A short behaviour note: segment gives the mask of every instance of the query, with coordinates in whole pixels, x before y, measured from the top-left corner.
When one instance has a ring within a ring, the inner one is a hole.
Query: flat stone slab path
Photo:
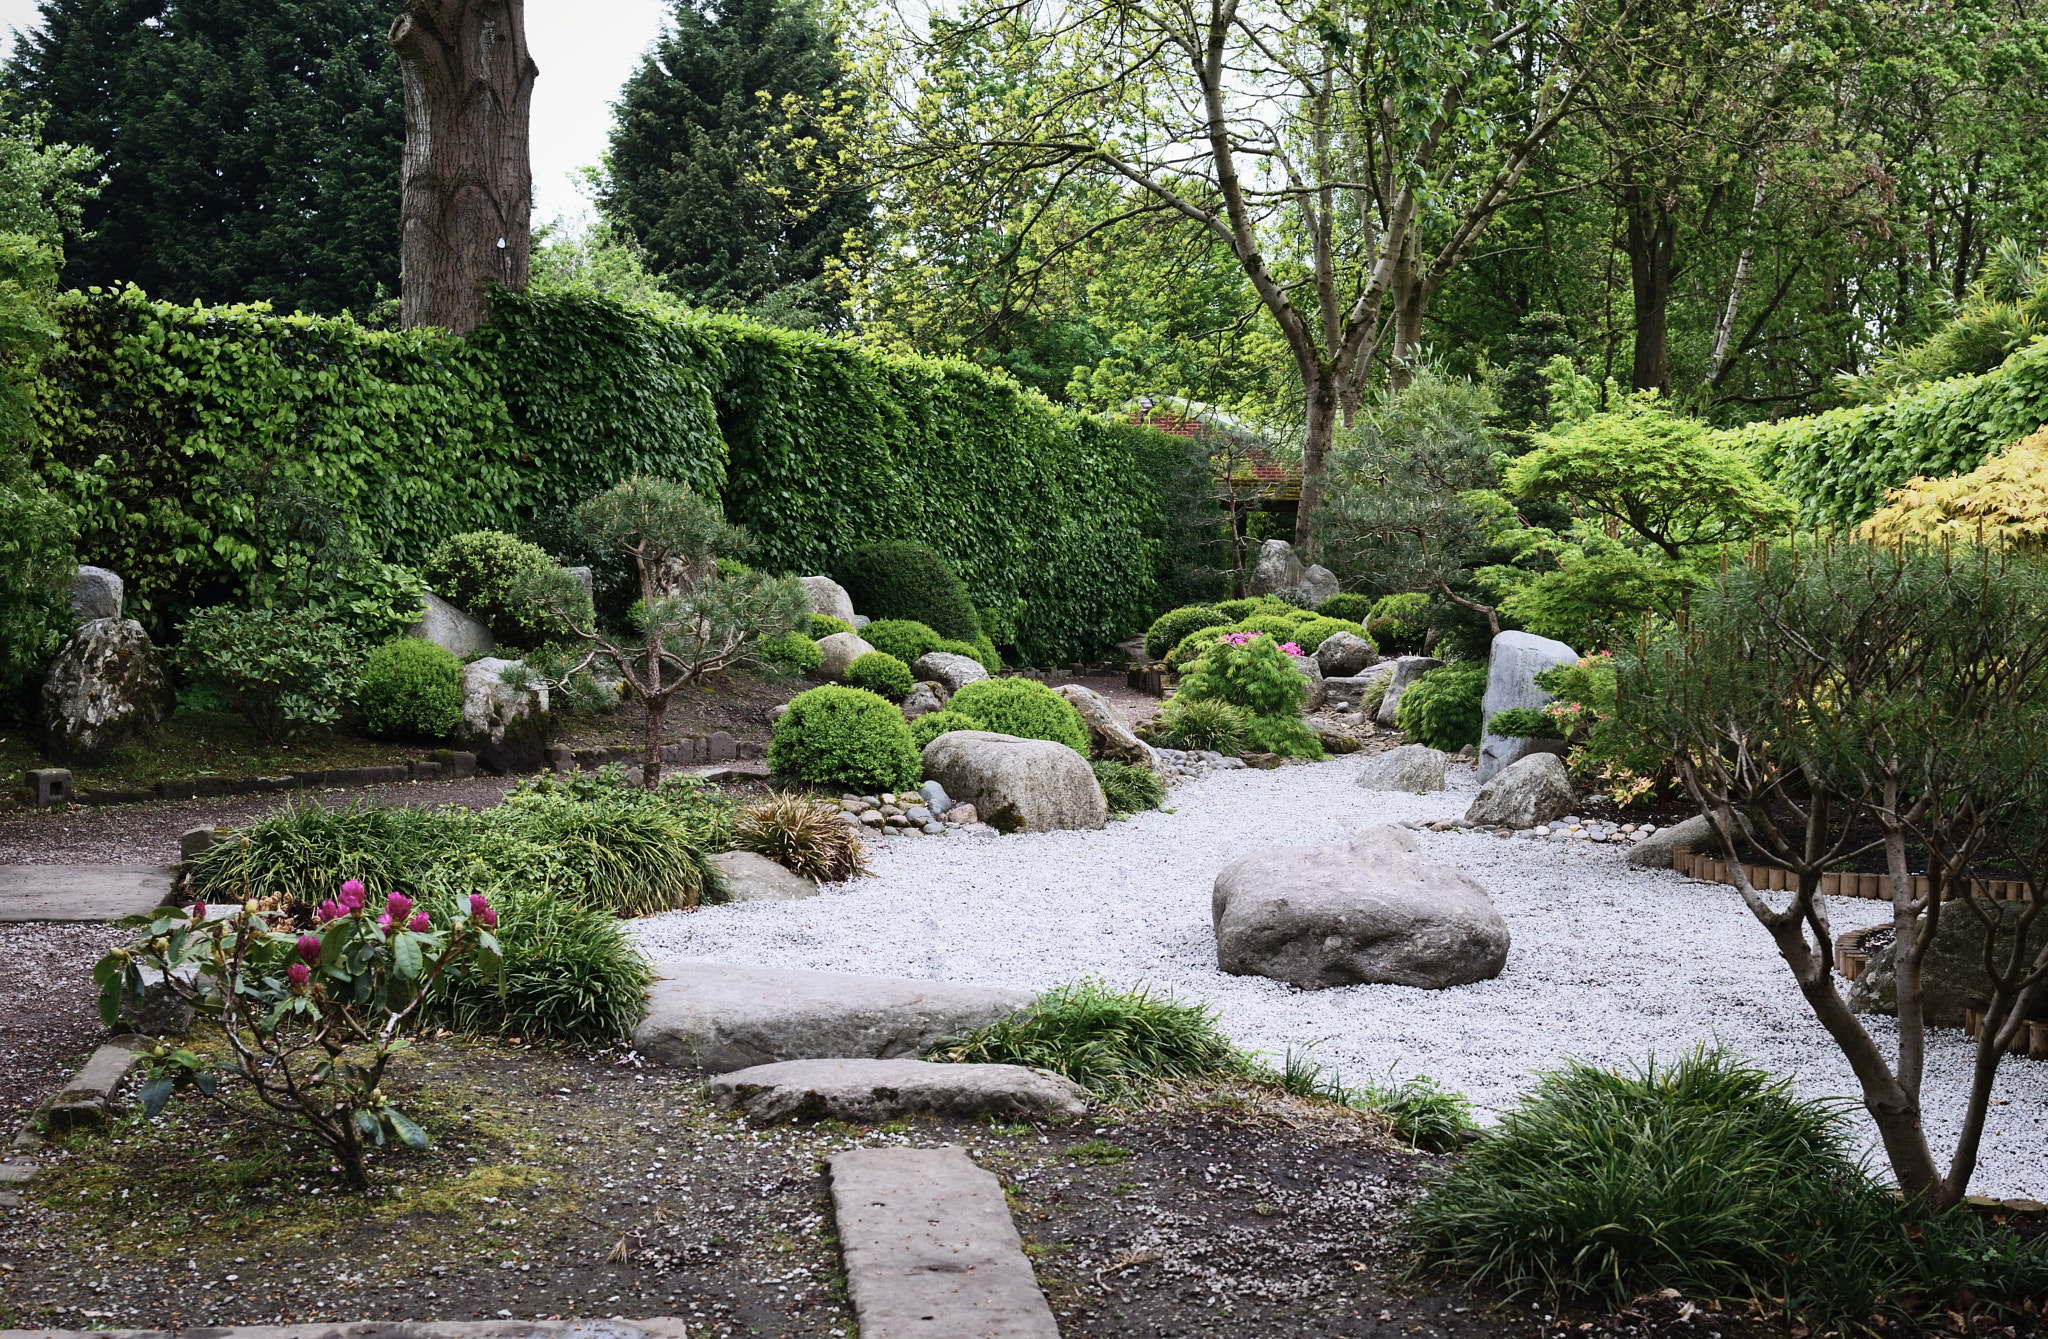
[[[740,1110],[755,1121],[834,1119],[865,1124],[879,1124],[912,1113],[958,1116],[994,1114],[1018,1118],[1083,1115],[1087,1109],[1086,1092],[1070,1080],[1049,1071],[1008,1064],[937,1063],[910,1059],[836,1059],[786,1061],[724,1073],[709,1084],[710,1096],[723,1108]]]
[[[639,1320],[623,1320],[436,1322],[370,1322],[318,1325],[187,1328],[181,1331],[130,1329],[104,1330],[0,1330],[0,1339],[686,1339],[687,1327],[679,1317]]]
[[[141,865],[0,865],[0,923],[35,922],[88,922],[113,921],[129,915],[146,914],[161,905],[172,889],[175,873],[173,867]]]
[[[1058,1339],[1057,1326],[1025,1254],[997,1178],[956,1149],[869,1148],[846,1151],[830,1159],[831,1188],[849,1291],[863,1339]]]

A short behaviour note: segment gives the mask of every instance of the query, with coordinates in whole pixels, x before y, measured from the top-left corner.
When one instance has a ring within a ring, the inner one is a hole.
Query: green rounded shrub
[[[1366,621],[1367,628],[1378,646],[1416,649],[1421,646],[1428,630],[1429,597],[1420,591],[1385,596],[1374,604]],[[1387,625],[1380,625],[1380,620],[1388,620]]]
[[[1318,616],[1303,621],[1295,626],[1287,639],[1295,642],[1305,654],[1312,654],[1331,636],[1339,632],[1344,632],[1370,641],[1363,626],[1355,621],[1323,616]]]
[[[984,730],[988,728],[977,719],[952,710],[943,710],[922,715],[910,723],[912,742],[920,752],[934,739],[945,733],[964,730]]]
[[[1316,732],[1300,719],[1286,716],[1250,716],[1245,725],[1244,751],[1271,753],[1286,757],[1297,757],[1321,760],[1325,755]]]
[[[1345,620],[1362,624],[1370,615],[1373,603],[1372,598],[1359,593],[1341,592],[1320,603],[1314,611],[1318,616]]]
[[[849,665],[843,677],[848,686],[865,689],[894,702],[900,702],[910,694],[915,682],[909,668],[901,659],[882,651],[872,651],[856,657]]]
[[[799,632],[792,631],[761,640],[757,645],[754,654],[758,663],[771,670],[793,677],[809,673],[821,668],[823,656],[815,641]]]
[[[842,556],[831,575],[847,590],[855,607],[876,619],[913,620],[925,624],[941,637],[971,641],[982,631],[975,609],[963,583],[940,556],[928,546],[897,539],[863,547]]]
[[[907,666],[929,652],[939,649],[943,639],[930,627],[914,620],[896,619],[877,619],[857,634],[877,651],[894,657]]]
[[[937,652],[963,656],[976,661],[991,675],[999,674],[1003,667],[1003,662],[985,635],[972,644],[954,640],[943,640],[932,649]]]
[[[1245,714],[1227,702],[1215,700],[1195,700],[1176,695],[1165,703],[1150,736],[1151,741],[1167,748],[1215,752],[1234,757],[1243,751],[1247,719]]]
[[[1272,614],[1254,614],[1231,626],[1227,631],[1264,633],[1272,637],[1277,642],[1290,642],[1295,640],[1294,635],[1299,620]]]
[[[856,631],[851,624],[834,616],[813,613],[808,616],[807,634],[814,641],[830,635],[842,633],[852,633]]]
[[[948,712],[961,714],[981,722],[984,730],[1022,738],[1047,740],[1064,744],[1086,757],[1089,750],[1089,735],[1080,715],[1068,701],[1045,685],[1029,679],[1003,678],[978,681],[963,688],[947,703]]]
[[[1171,610],[1156,619],[1146,633],[1145,648],[1147,656],[1158,661],[1179,644],[1187,634],[1202,628],[1225,625],[1233,620],[1213,605],[1191,605]]]
[[[1429,672],[1402,693],[1396,712],[1396,726],[1411,738],[1443,751],[1456,751],[1468,745],[1477,746],[1481,739],[1482,703],[1487,677],[1487,661],[1475,659],[1455,662]]]
[[[1256,596],[1218,602],[1214,607],[1234,622],[1257,615],[1268,615],[1292,618],[1302,616],[1306,612],[1274,595]]]
[[[1234,629],[1229,625],[1220,625],[1195,630],[1184,637],[1165,657],[1165,662],[1169,668],[1178,671],[1185,671],[1226,634]]]
[[[1198,701],[1206,699],[1224,701],[1254,716],[1298,717],[1306,701],[1307,679],[1273,637],[1259,634],[1242,643],[1220,640],[1209,648],[1180,682],[1177,697]]]
[[[452,733],[462,718],[461,664],[451,652],[421,638],[396,638],[376,648],[365,660],[357,686],[357,703],[366,731],[382,736],[396,735],[438,739]]]
[[[532,607],[517,598],[516,590],[530,574],[554,568],[553,560],[538,546],[499,531],[477,531],[453,536],[441,544],[428,559],[422,573],[430,589],[488,626],[503,648],[536,648],[559,634],[560,628],[546,612]]]
[[[1165,785],[1156,772],[1149,768],[1104,760],[1092,764],[1095,774],[1111,813],[1134,813],[1158,808],[1165,798]]]
[[[865,689],[826,685],[798,694],[775,725],[767,760],[772,770],[796,776],[807,784],[847,788],[860,793],[913,788],[922,777],[921,759],[899,707]]]

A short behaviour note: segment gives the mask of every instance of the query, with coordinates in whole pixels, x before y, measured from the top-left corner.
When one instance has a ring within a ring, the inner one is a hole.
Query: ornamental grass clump
[[[489,900],[501,919],[496,932],[502,958],[501,971],[484,971],[463,960],[449,966],[429,996],[425,1021],[466,1034],[499,1034],[601,1044],[629,1037],[647,1011],[645,991],[654,974],[626,927],[613,915],[514,880]]]
[[[545,887],[574,903],[622,917],[635,917],[723,901],[723,884],[709,856],[730,847],[730,809],[706,783],[694,777],[674,779],[651,791],[631,785],[616,766],[560,779],[543,777],[520,784],[486,818],[494,831],[546,853]]]
[[[860,833],[856,825],[846,821],[843,810],[797,792],[782,792],[740,807],[734,814],[732,829],[734,848],[764,855],[796,873],[818,882],[838,882],[866,872]]]
[[[1218,700],[1195,700],[1176,695],[1164,704],[1149,735],[1151,741],[1168,748],[1214,752],[1228,756],[1237,756],[1245,750],[1248,717],[1234,705]]]
[[[1097,780],[1103,792],[1110,812],[1116,814],[1128,814],[1159,808],[1165,797],[1165,786],[1157,773],[1150,768],[1103,760],[1091,764]]]
[[[1142,986],[1122,992],[1093,977],[1046,991],[1030,1008],[941,1042],[926,1051],[926,1059],[963,1063],[1006,1063],[1054,1070],[1101,1097],[1119,1101],[1139,1101],[1156,1083],[1249,1072],[1249,1060],[1221,1033],[1211,1007],[1181,1001],[1171,993]]]

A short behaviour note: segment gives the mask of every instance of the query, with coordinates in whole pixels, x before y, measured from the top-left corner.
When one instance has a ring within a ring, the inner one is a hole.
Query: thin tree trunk
[[[1420,343],[1422,322],[1428,299],[1416,254],[1417,240],[1412,229],[1403,244],[1395,265],[1390,289],[1393,342],[1388,361],[1389,388],[1396,392],[1407,389],[1414,379],[1413,357]]]
[[[1338,391],[1335,375],[1326,368],[1303,368],[1306,393],[1307,421],[1302,462],[1303,473],[1294,543],[1304,562],[1313,561],[1315,556],[1314,526],[1324,490],[1324,474],[1334,439],[1339,414]]]
[[[1753,259],[1754,247],[1753,242],[1745,245],[1739,257],[1724,309],[1716,330],[1706,380],[1709,386],[1717,385],[1726,358],[1748,271]],[[1749,219],[1752,223],[1764,199],[1765,181],[1763,173],[1758,172]]]
[[[1671,389],[1667,319],[1675,245],[1675,221],[1657,202],[1648,198],[1648,188],[1631,188],[1627,214],[1628,223],[1626,244],[1631,264],[1632,297],[1635,321],[1632,385],[1637,391],[1653,389],[1668,394]]]
[[[643,768],[643,786],[649,790],[657,787],[661,779],[663,766],[662,755],[664,732],[664,721],[667,698],[665,693],[660,698],[645,698],[647,747]]]
[[[408,329],[428,325],[467,335],[488,319],[490,283],[523,290],[528,278],[532,181],[528,139],[530,100],[538,70],[528,51],[523,26],[523,0],[408,0],[388,33],[402,70],[406,125],[401,181],[401,324]]]

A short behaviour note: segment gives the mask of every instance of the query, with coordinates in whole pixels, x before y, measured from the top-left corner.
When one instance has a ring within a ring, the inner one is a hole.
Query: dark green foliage
[[[1465,1133],[1476,1128],[1468,1098],[1442,1087],[1426,1076],[1415,1076],[1396,1084],[1367,1085],[1346,1095],[1351,1104],[1385,1118],[1399,1136],[1413,1146],[1433,1153],[1448,1153],[1459,1147]]]
[[[1523,316],[1520,331],[1507,337],[1508,361],[1494,381],[1496,409],[1491,425],[1511,455],[1527,450],[1536,433],[1550,431],[1555,424],[1551,401],[1551,382],[1544,373],[1554,357],[1576,358],[1580,350],[1570,335],[1564,318],[1555,312],[1537,311]]]
[[[1257,615],[1272,615],[1291,616],[1296,610],[1274,596],[1256,596],[1219,601],[1212,606],[1233,622]]]
[[[1468,745],[1476,747],[1482,738],[1482,706],[1488,668],[1486,660],[1475,659],[1455,662],[1430,671],[1403,692],[1396,713],[1397,727],[1412,739],[1441,750],[1454,752]]]
[[[1143,531],[1157,551],[1153,609],[1195,605],[1227,595],[1231,562],[1229,529],[1216,498],[1210,454],[1211,443],[1203,438],[1183,438],[1140,425],[1114,424],[1106,432],[1126,449],[1148,482],[1156,503]]]
[[[503,982],[483,980],[458,967],[443,977],[425,1008],[430,1019],[457,1032],[549,1037],[602,1044],[628,1037],[646,1012],[645,990],[654,974],[624,926],[608,912],[511,882],[491,896],[500,919],[496,933],[503,956]]]
[[[1241,754],[1246,748],[1247,715],[1226,701],[1188,699],[1176,694],[1160,710],[1157,727],[1150,737],[1162,746],[1175,749],[1209,751],[1231,756]]]
[[[945,639],[924,623],[902,618],[879,618],[872,621],[857,634],[879,652],[885,653],[908,665],[931,651],[938,650]]]
[[[809,615],[808,634],[811,639],[820,640],[826,636],[856,631],[851,624],[832,616],[813,613]]]
[[[333,723],[357,687],[361,649],[353,637],[340,625],[303,611],[241,610],[220,606],[198,612],[183,625],[175,659],[183,671],[218,694],[273,743],[308,725]]]
[[[21,449],[34,430],[32,370],[58,332],[42,310],[44,294],[52,276],[54,260],[51,250],[23,234],[0,234],[0,717],[11,713],[8,706],[36,687],[48,663],[75,623],[65,590],[76,567],[73,546],[76,525],[70,508],[30,470]]]
[[[909,695],[914,683],[909,667],[896,657],[881,651],[872,651],[856,657],[847,668],[843,680],[851,687],[865,689],[893,702],[900,702]]]
[[[724,900],[716,871],[707,856],[730,846],[730,813],[715,791],[694,778],[673,778],[653,791],[631,785],[615,767],[558,780],[546,777],[522,783],[493,814],[494,826],[546,852],[553,867],[547,881],[556,893],[576,903],[620,916],[642,916]]]
[[[922,776],[921,759],[899,708],[885,699],[862,689],[825,685],[797,695],[775,725],[767,762],[772,770],[792,775],[811,785],[844,787],[859,793],[913,788]]]
[[[1307,680],[1272,635],[1259,634],[1237,644],[1227,638],[1243,634],[1229,633],[1205,650],[1200,660],[1183,676],[1176,696],[1194,701],[1218,699],[1255,716],[1299,717],[1306,699]]]
[[[1064,744],[1085,757],[1089,750],[1089,734],[1079,714],[1066,699],[1043,684],[1023,677],[982,680],[966,685],[947,702],[946,711],[966,716],[980,722],[982,730],[1029,739],[1042,739]]]
[[[921,754],[924,747],[941,734],[965,730],[980,731],[988,728],[974,718],[949,709],[921,715],[910,723],[911,740]]]
[[[1486,722],[1486,730],[1494,735],[1507,738],[1565,739],[1564,729],[1548,713],[1539,708],[1514,708],[1496,713]]]
[[[1419,591],[1384,596],[1373,605],[1367,623],[1368,632],[1382,649],[1397,648],[1404,652],[1417,652],[1422,648],[1428,628],[1430,596]]]
[[[1139,1101],[1155,1083],[1246,1072],[1247,1061],[1220,1031],[1210,1007],[1182,1002],[1168,992],[1155,993],[1148,987],[1119,992],[1092,977],[1044,992],[1030,1008],[965,1034],[938,1042],[925,1058],[962,1063],[1009,1063],[1052,1070],[1113,1101]]]
[[[980,632],[979,621],[964,585],[942,558],[928,546],[910,541],[890,541],[858,548],[842,556],[834,565],[833,576],[848,592],[856,608],[877,621],[912,621],[921,623],[939,637],[972,641]]]
[[[789,632],[762,640],[756,645],[755,658],[760,664],[777,672],[794,677],[815,671],[822,666],[823,656],[816,642],[798,632]]]
[[[1187,634],[1202,628],[1229,625],[1233,618],[1213,606],[1195,605],[1170,610],[1156,619],[1146,633],[1145,646],[1146,654],[1154,660],[1160,659],[1177,646]]]
[[[557,634],[547,615],[518,597],[518,591],[531,575],[550,570],[556,565],[541,548],[500,531],[477,531],[451,536],[428,557],[422,572],[431,590],[487,625],[502,648],[535,648]]]
[[[1317,733],[1300,719],[1282,715],[1253,715],[1246,718],[1243,740],[1243,752],[1264,752],[1286,757],[1295,757],[1320,760],[1325,756]]]
[[[637,573],[630,559],[621,550],[585,533],[576,523],[572,508],[558,507],[543,510],[519,527],[518,538],[543,550],[555,564],[565,568],[586,567],[591,571],[593,609],[599,624],[610,629],[625,626],[631,606],[642,597]]]
[[[449,651],[437,645],[417,638],[396,638],[375,649],[364,661],[356,696],[364,728],[373,734],[436,738],[448,735],[460,723],[462,709],[461,664]]]
[[[1352,592],[1340,592],[1319,604],[1315,611],[1320,617],[1341,619],[1362,624],[1371,616],[1373,601],[1369,596]]]
[[[5,77],[27,106],[47,105],[46,139],[91,147],[103,155],[106,184],[85,206],[85,235],[70,247],[65,275],[73,286],[135,284],[179,303],[268,301],[280,311],[361,312],[398,289],[399,174],[404,129],[398,62],[385,36],[394,9],[368,0],[286,0],[254,6],[235,0],[176,0],[139,6],[105,0],[44,0],[40,27],[26,32]]]
[[[1093,763],[1094,772],[1112,813],[1134,813],[1158,808],[1165,798],[1165,787],[1157,773],[1150,768],[1104,760]]]

